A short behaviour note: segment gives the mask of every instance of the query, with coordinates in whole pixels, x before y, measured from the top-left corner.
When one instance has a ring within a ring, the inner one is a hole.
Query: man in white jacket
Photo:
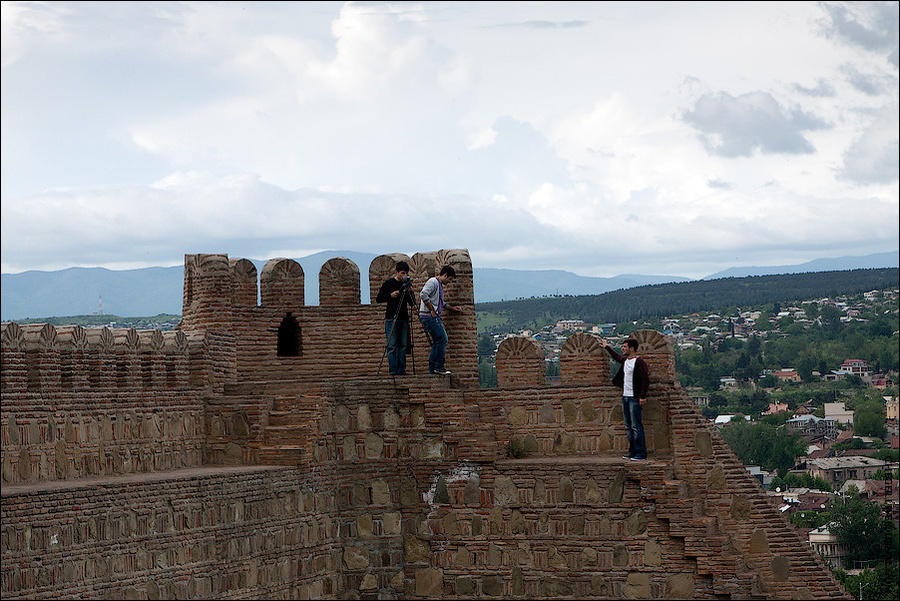
[[[441,314],[444,308],[454,312],[463,312],[459,308],[444,303],[443,287],[455,279],[456,275],[454,268],[450,266],[443,266],[438,275],[429,279],[422,288],[420,296],[419,318],[431,340],[431,349],[429,359],[429,374],[447,375],[451,372],[444,367],[448,339],[442,320]]]

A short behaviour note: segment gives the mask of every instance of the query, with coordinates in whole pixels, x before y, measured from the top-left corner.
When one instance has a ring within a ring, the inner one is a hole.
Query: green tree
[[[818,366],[818,361],[814,356],[808,355],[804,355],[798,360],[796,369],[798,374],[804,382],[810,382],[813,378],[812,373]]]
[[[897,449],[883,448],[875,451],[872,455],[872,457],[883,461],[896,463],[900,458],[900,453]]]
[[[762,387],[767,388],[776,388],[778,385],[778,379],[774,375],[768,374],[758,380],[758,384]]]
[[[545,364],[545,376],[550,377],[559,376],[561,372],[560,371],[560,363],[557,361],[546,361]]]
[[[497,376],[496,367],[487,361],[480,361],[478,365],[479,375],[479,386],[482,388],[495,388],[497,385]]]
[[[773,478],[769,488],[771,490],[776,490],[779,486],[782,490],[790,488],[799,488],[801,487],[831,492],[832,490],[830,483],[821,477],[814,477],[807,473],[800,474],[794,473],[788,473],[783,477],[777,476]]]
[[[855,562],[878,561],[896,561],[897,543],[897,530],[892,521],[882,518],[880,507],[876,504],[861,499],[855,486],[850,486],[846,495],[837,497],[832,504],[829,531],[837,538],[838,542],[846,547],[848,565],[854,566]]]
[[[833,334],[839,332],[843,325],[840,319],[842,315],[841,311],[832,305],[825,305],[820,312],[820,318],[823,329],[828,333]]]
[[[877,401],[871,401],[867,400],[857,404],[854,413],[854,433],[861,436],[884,438],[886,435],[886,411],[884,405]]]
[[[900,588],[897,583],[900,579],[900,569],[896,560],[877,564],[874,569],[866,569],[857,575],[851,575],[844,571],[839,569],[835,571],[835,575],[847,591],[861,599],[883,600],[900,598]]]
[[[759,465],[767,471],[778,471],[779,475],[783,475],[794,466],[797,457],[806,454],[806,444],[798,433],[790,434],[784,427],[776,427],[766,423],[754,423],[743,420],[733,421],[722,430],[723,437],[738,457],[747,465]]]
[[[479,361],[493,355],[496,349],[492,336],[486,334],[478,337],[477,350],[477,355]]]
[[[814,529],[827,524],[829,519],[829,514],[826,512],[818,512],[811,510],[798,511],[790,515],[790,521],[795,527],[802,528]]]

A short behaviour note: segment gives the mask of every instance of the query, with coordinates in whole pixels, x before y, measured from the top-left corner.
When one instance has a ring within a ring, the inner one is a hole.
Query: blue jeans
[[[429,317],[425,318],[423,316],[420,320],[431,339],[431,349],[429,357],[429,373],[433,373],[444,368],[446,350],[448,338],[440,316],[434,317]]]
[[[385,331],[389,372],[390,374],[401,375],[406,373],[406,353],[409,324],[408,320],[401,320],[387,319],[385,322]]]
[[[624,423],[627,433],[629,448],[628,455],[634,457],[642,458],[643,459],[647,457],[647,453],[644,430],[642,422],[642,407],[638,399],[632,396],[622,396],[622,403]]]

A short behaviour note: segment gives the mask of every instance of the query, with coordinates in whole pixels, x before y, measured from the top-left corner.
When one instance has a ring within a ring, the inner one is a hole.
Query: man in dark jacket
[[[407,307],[415,307],[414,294],[410,289],[409,266],[405,261],[397,261],[395,268],[395,275],[384,282],[376,297],[376,303],[386,303],[385,321],[386,351],[390,375],[406,376],[406,357],[409,333],[409,311]]]
[[[645,403],[649,386],[649,372],[646,362],[636,353],[639,345],[637,340],[630,338],[624,342],[622,349],[623,354],[619,354],[610,347],[606,340],[601,338],[600,344],[620,366],[612,381],[615,386],[623,389],[622,405],[624,422],[627,433],[629,448],[628,454],[622,457],[635,461],[645,460],[647,456],[645,437],[642,421],[642,407]]]

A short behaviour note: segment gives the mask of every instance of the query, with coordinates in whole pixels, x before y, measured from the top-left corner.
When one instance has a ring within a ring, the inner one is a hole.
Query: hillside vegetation
[[[898,287],[900,272],[897,268],[886,268],[731,278],[651,285],[619,290],[598,295],[572,296],[556,296],[476,304],[480,333],[513,332],[527,328],[538,329],[564,319],[580,319],[592,323],[615,323],[703,311],[718,311],[733,307],[746,307],[808,299],[858,294],[870,290]]]

